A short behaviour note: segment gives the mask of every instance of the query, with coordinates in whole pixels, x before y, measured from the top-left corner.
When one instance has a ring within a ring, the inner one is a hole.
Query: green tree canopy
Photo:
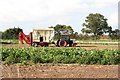
[[[61,31],[65,31],[69,34],[72,35],[74,31],[71,26],[64,25],[58,24],[57,25],[53,27],[52,25],[50,28],[54,28],[55,32],[55,36],[53,37],[56,39],[58,39],[61,34]]]
[[[86,17],[85,23],[83,23],[83,25],[84,29],[83,27],[81,31],[84,33],[88,34],[92,34],[96,37],[104,34],[105,33],[109,32],[108,31],[109,25],[108,27],[107,19],[102,15],[98,13],[92,14],[94,13],[90,14]]]
[[[0,39],[2,39],[2,33],[4,32],[0,31]]]
[[[18,36],[19,32],[24,31],[22,29],[18,28],[14,28],[16,27],[8,29],[2,33],[2,39],[18,39]]]
[[[118,29],[114,29],[116,30],[112,30],[109,36],[112,38],[110,39],[120,39],[120,30]]]

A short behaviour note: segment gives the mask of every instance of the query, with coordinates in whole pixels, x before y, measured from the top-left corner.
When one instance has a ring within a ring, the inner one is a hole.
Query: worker
[[[40,42],[43,42],[43,36],[40,35]]]

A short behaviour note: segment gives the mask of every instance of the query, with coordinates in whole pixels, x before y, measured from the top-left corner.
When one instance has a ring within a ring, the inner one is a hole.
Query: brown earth
[[[76,47],[87,49],[89,50],[90,49],[118,49],[118,45],[110,45],[96,44],[78,44]],[[27,47],[31,47],[29,45],[25,44],[2,44],[0,47],[1,48],[18,48]],[[54,45],[50,45],[50,47],[56,47]],[[59,48],[58,46],[57,48]]]
[[[72,64],[44,64],[28,65],[20,65],[16,64],[18,65],[2,65],[2,78],[118,78],[118,65],[88,65]]]

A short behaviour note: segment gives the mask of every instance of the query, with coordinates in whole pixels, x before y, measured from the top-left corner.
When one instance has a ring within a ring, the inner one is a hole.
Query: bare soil
[[[44,64],[28,65],[21,65],[15,64],[17,65],[2,65],[2,77],[5,78],[118,78],[118,65],[88,65],[72,64]]]
[[[88,50],[93,49],[118,49],[118,45],[110,45],[96,44],[79,44],[75,47],[79,48],[83,48]],[[30,45],[24,44],[2,44],[0,47],[1,48],[19,48],[26,47],[30,47]],[[54,45],[50,45],[49,47],[55,47]],[[58,48],[59,48],[61,47],[56,47]]]

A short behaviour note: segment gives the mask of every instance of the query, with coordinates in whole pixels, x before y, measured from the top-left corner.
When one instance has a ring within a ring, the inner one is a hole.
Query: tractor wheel
[[[69,43],[69,47],[72,47],[73,45],[73,41],[70,40]]]
[[[65,41],[60,41],[59,44],[60,47],[66,47],[67,46],[67,42]]]
[[[59,43],[60,41],[59,39],[57,42],[57,47],[60,47]]]

